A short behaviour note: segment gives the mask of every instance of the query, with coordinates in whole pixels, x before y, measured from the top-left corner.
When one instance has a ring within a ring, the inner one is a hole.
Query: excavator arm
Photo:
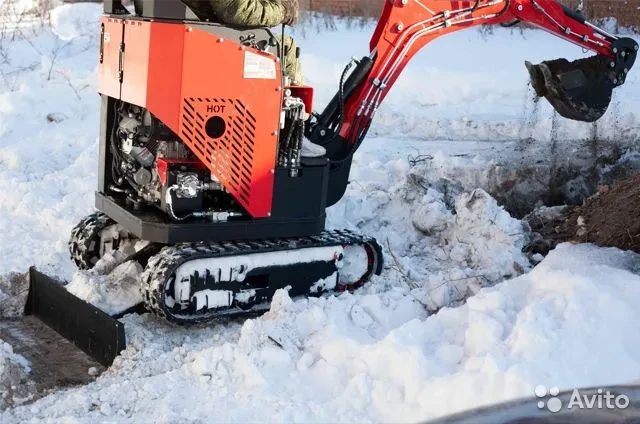
[[[326,147],[330,158],[337,166],[348,161],[363,140],[377,110],[404,68],[416,53],[433,40],[445,34],[479,25],[498,25],[508,26],[520,22],[531,24],[596,53],[593,57],[572,62],[560,59],[535,65],[526,63],[536,93],[547,98],[557,111],[566,118],[590,122],[601,118],[609,105],[613,88],[623,84],[636,58],[638,45],[633,39],[617,37],[588,22],[580,12],[572,10],[554,0],[474,0],[470,1],[440,0],[389,0],[385,4],[383,11],[370,43],[370,54],[359,60],[353,60],[344,71],[338,92],[323,112],[315,116],[309,128],[308,138]]]

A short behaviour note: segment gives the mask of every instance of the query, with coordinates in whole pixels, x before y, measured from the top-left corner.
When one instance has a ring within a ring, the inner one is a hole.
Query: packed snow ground
[[[386,249],[386,265],[383,275],[352,295],[292,301],[281,291],[267,315],[246,322],[230,321],[206,328],[179,329],[147,315],[125,317],[129,347],[110,369],[90,385],[57,393],[28,405],[3,412],[1,422],[113,421],[167,422],[252,421],[417,421],[520,396],[530,396],[538,383],[562,388],[619,383],[640,378],[640,345],[627,336],[634,333],[640,291],[637,255],[587,246],[562,245],[529,274],[529,261],[521,251],[528,238],[527,229],[469,179],[453,193],[434,182],[447,166],[456,166],[465,180],[465,170],[486,167],[494,157],[517,161],[545,161],[551,141],[564,140],[565,157],[580,155],[581,142],[593,135],[594,126],[558,120],[552,138],[550,106],[530,103],[523,60],[582,57],[580,49],[541,32],[496,29],[494,34],[469,31],[448,36],[429,45],[403,75],[379,114],[371,135],[356,158],[346,198],[328,211],[330,228],[351,228],[376,236]],[[97,5],[76,4],[55,9],[51,27],[20,29],[12,42],[1,41],[0,66],[0,275],[32,266],[74,281],[72,290],[100,304],[105,293],[90,290],[98,284],[116,285],[97,274],[75,273],[65,247],[70,228],[92,209],[97,167],[98,98],[96,94]],[[297,34],[303,49],[303,66],[308,83],[316,87],[319,106],[333,94],[344,62],[354,53],[364,54],[372,27],[361,29],[340,25],[337,31],[317,33],[310,24]],[[611,112],[597,126],[598,137],[623,148],[635,144],[640,126],[640,78],[635,71],[615,97]],[[436,154],[434,166],[417,170],[407,161],[409,155]],[[121,276],[136,273],[124,263]],[[480,289],[514,277],[496,287]]]
[[[147,315],[125,317],[129,347],[107,372],[87,386],[60,392],[26,406],[6,411],[1,417],[5,423],[52,422],[186,422],[415,422],[471,407],[533,394],[536,384],[565,388],[614,384],[640,377],[640,343],[628,335],[635,334],[640,298],[640,256],[615,250],[562,244],[530,273],[484,290],[458,308],[446,308],[426,319],[424,309],[397,287],[383,291],[292,302],[284,292],[279,292],[270,312],[260,318],[241,323],[236,321],[187,331],[163,324]]]

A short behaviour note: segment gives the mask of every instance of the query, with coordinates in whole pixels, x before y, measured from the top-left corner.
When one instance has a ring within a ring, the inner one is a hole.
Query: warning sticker
[[[244,67],[244,78],[249,79],[276,79],[276,66],[274,60],[246,50],[245,54]]]

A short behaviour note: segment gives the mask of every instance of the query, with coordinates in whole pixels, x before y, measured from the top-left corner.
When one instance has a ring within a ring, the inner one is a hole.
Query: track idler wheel
[[[70,239],[68,245],[71,258],[78,268],[82,270],[92,269],[101,257],[101,232],[106,228],[117,223],[102,213],[98,212],[87,216],[80,221],[72,230]]]

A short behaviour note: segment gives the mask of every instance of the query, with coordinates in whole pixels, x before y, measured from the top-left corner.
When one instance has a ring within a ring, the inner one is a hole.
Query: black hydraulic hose
[[[337,125],[337,127],[333,130],[333,136],[328,140],[323,143],[327,145],[331,143],[337,139],[340,135],[343,126],[344,120],[345,102],[344,87],[346,76],[348,72],[352,67],[354,62],[350,61],[344,68],[339,82],[338,99],[338,103],[339,111],[334,120],[329,124],[330,126]],[[331,163],[338,163],[344,161],[344,158],[339,160],[331,160]],[[336,119],[338,123],[336,125]]]
[[[334,132],[334,136],[329,142],[333,141],[339,134],[342,128],[343,124],[344,111],[345,107],[344,88],[345,79],[348,71],[351,69],[353,62],[349,62],[343,70],[339,83],[338,99],[339,101],[339,111],[337,117],[338,122],[337,127]],[[335,125],[335,121],[330,124]]]
[[[501,27],[508,28],[512,27],[521,23],[521,20],[517,19],[513,21],[508,23],[501,23],[499,24]],[[511,0],[506,0],[505,5],[505,7],[498,13],[496,17],[499,17],[506,13],[510,6]]]
[[[284,138],[280,146],[282,156],[284,163],[281,164],[284,166],[286,165],[287,157],[291,139],[294,129],[293,122],[292,124],[291,119],[287,119],[287,121],[283,130],[284,134]]]
[[[504,28],[508,28],[513,27],[521,23],[521,20],[517,19],[509,23],[501,23],[500,26]]]
[[[113,156],[111,167],[112,178],[115,184],[119,186],[122,184],[122,177],[119,171],[122,159],[119,155],[119,152],[116,145],[116,132],[117,118],[119,114],[118,105],[114,111],[113,124],[111,133],[110,138],[110,150]]]
[[[173,186],[168,189],[168,193],[167,194],[169,198],[169,201],[167,201],[168,210],[170,215],[174,220],[179,221],[183,221],[188,219],[192,217],[195,213],[191,212],[186,215],[182,216],[177,216],[174,211],[171,197],[172,193],[175,188],[174,186]]]
[[[344,82],[343,91],[343,99],[347,100],[356,89],[360,87],[362,83],[368,75],[373,65],[373,61],[369,56],[364,56],[359,62],[354,70]],[[336,125],[335,119],[340,105],[339,98],[339,93],[336,93],[327,105],[324,110],[318,117],[318,124],[320,128],[329,128],[330,125]]]
[[[337,165],[342,163],[346,161],[352,157],[360,146],[366,135],[370,127],[372,121],[370,118],[363,130],[362,126],[364,117],[362,115],[354,124],[354,126],[350,132],[349,141],[353,138],[354,134],[358,138],[353,144],[346,155],[340,159],[332,160],[329,162],[333,165]]]
[[[574,10],[566,6],[567,5],[560,4],[565,14],[565,15],[578,22],[582,24],[585,24],[586,19],[585,17],[580,11]]]

